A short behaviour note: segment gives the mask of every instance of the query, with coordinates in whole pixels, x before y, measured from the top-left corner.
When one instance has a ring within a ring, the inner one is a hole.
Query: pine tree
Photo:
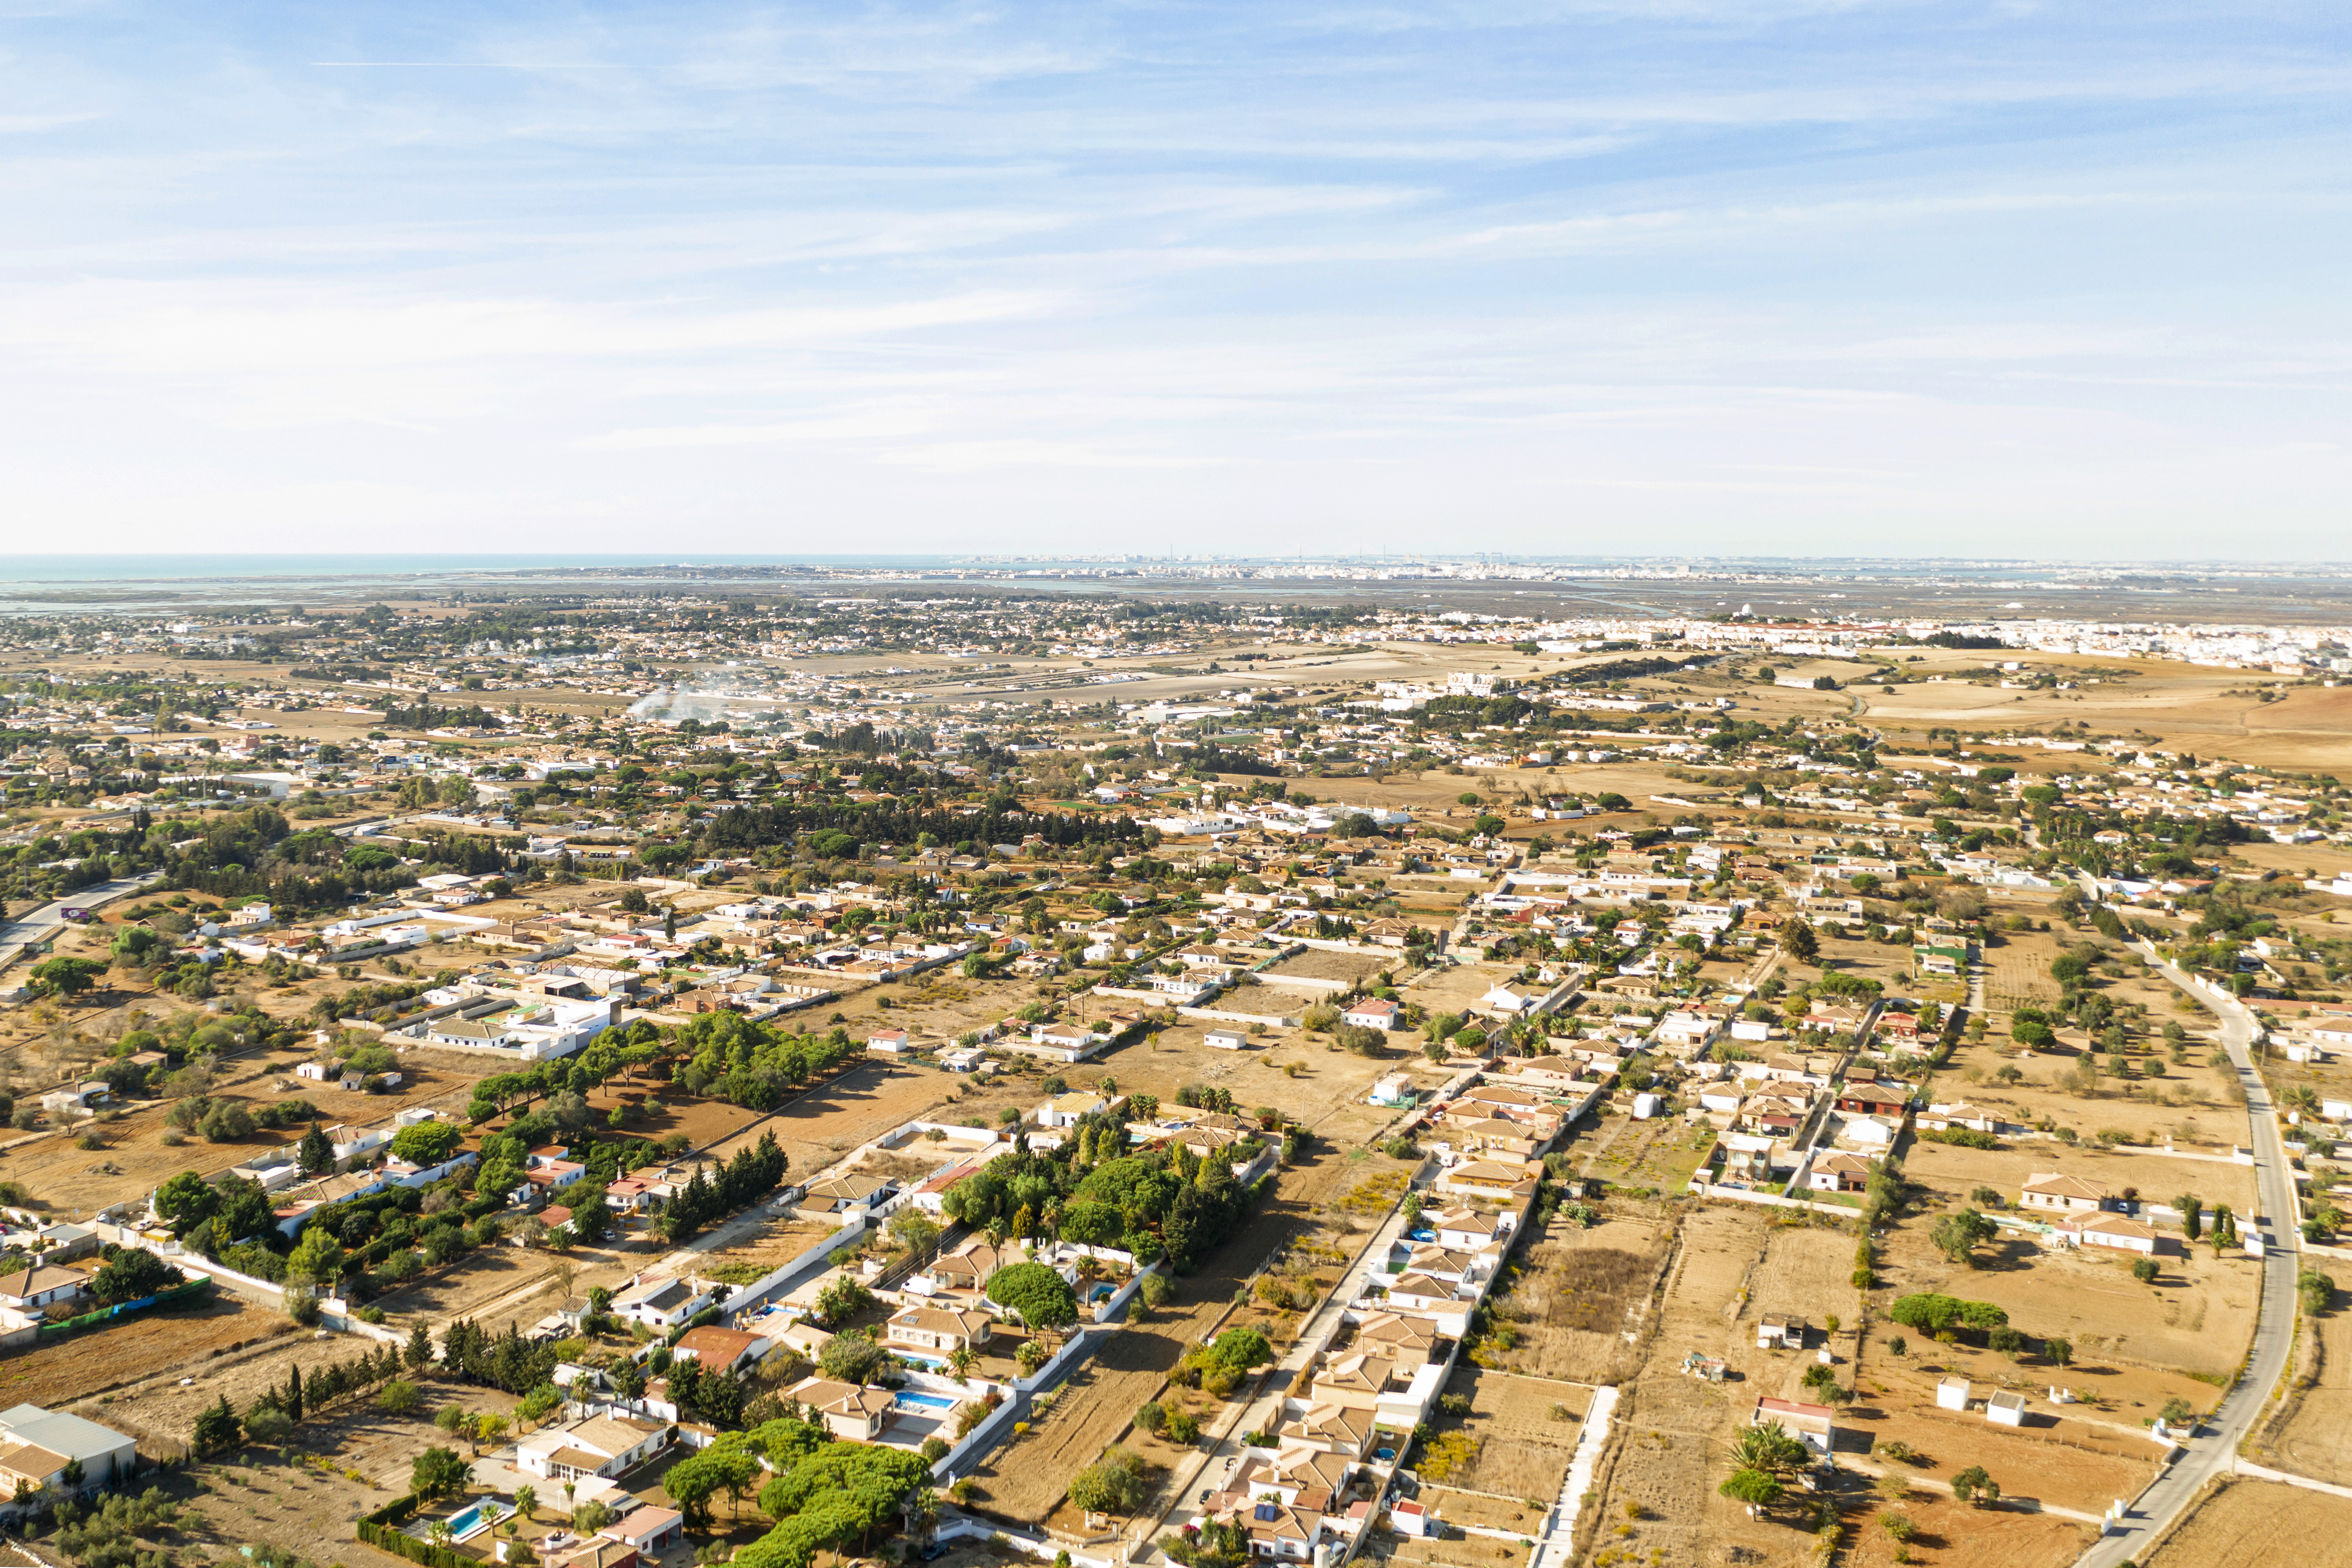
[[[411,1370],[422,1371],[430,1364],[433,1358],[433,1345],[428,1333],[423,1322],[419,1321],[414,1326],[406,1345],[405,1355],[406,1364]]]
[[[306,1176],[317,1176],[331,1170],[334,1163],[333,1146],[314,1121],[298,1144],[298,1157],[300,1172]]]
[[[304,1418],[305,1406],[303,1384],[299,1365],[290,1366],[282,1406],[288,1416],[297,1424]]]
[[[236,1447],[242,1436],[242,1424],[224,1393],[216,1405],[201,1411],[194,1425],[193,1446],[199,1455],[211,1455]]]

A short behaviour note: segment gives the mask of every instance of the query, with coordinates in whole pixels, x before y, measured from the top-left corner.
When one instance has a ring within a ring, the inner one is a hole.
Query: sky
[[[2347,264],[2352,16],[2341,5],[1750,0],[1249,0],[1243,4],[614,5],[353,0],[333,6],[0,1],[0,549],[1104,554],[1463,553],[2341,559],[2352,555],[2352,300]]]

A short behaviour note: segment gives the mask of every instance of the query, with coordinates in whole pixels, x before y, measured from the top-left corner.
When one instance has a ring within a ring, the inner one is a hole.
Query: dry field
[[[1920,1489],[1898,1504],[1874,1498],[1848,1511],[1847,1545],[1839,1561],[1854,1568],[1895,1568],[1896,1543],[1875,1521],[1882,1511],[1898,1512],[1909,1519],[1916,1530],[1908,1545],[1908,1563],[1948,1568],[2063,1568],[2078,1558],[2092,1538],[2093,1527],[2053,1514],[1974,1508],[1956,1502],[1948,1495]]]
[[[2162,1260],[2158,1285],[2144,1286],[2130,1276],[2126,1254],[2095,1249],[2043,1249],[2032,1239],[2007,1234],[1978,1250],[1979,1269],[1950,1264],[1926,1239],[1933,1216],[1917,1213],[1885,1233],[1879,1273],[1892,1297],[1928,1291],[1993,1302],[2006,1310],[2012,1323],[2031,1337],[2063,1336],[2074,1345],[2077,1362],[2071,1381],[2088,1395],[2097,1379],[2085,1376],[2086,1365],[2112,1363],[2220,1375],[2234,1369],[2251,1338],[2258,1302],[2260,1264],[2237,1253],[2217,1260],[2208,1246]]]
[[[2342,1568],[2352,1560],[2352,1500],[2282,1483],[2231,1478],[2211,1492],[2143,1558],[2144,1568],[2273,1568],[2279,1563],[2310,1564],[2314,1568]]]
[[[1759,1352],[1752,1349],[1753,1324],[1763,1312],[1801,1315],[1813,1331],[1810,1343],[1817,1349],[1832,1316],[1842,1327],[1832,1348],[1843,1353],[1860,1317],[1861,1294],[1852,1282],[1856,1237],[1845,1225],[1777,1225],[1770,1233],[1764,1259],[1748,1278],[1747,1300],[1738,1317],[1740,1333],[1750,1342],[1752,1395],[1804,1398],[1801,1382],[1803,1367],[1814,1364],[1811,1354]]]
[[[1471,1398],[1473,1409],[1467,1416],[1442,1416],[1432,1424],[1435,1437],[1461,1431],[1479,1445],[1475,1458],[1452,1472],[1442,1484],[1452,1490],[1539,1502],[1535,1517],[1557,1497],[1581,1432],[1581,1422],[1591,1403],[1592,1390],[1572,1384],[1463,1365],[1451,1377],[1445,1393]],[[1520,1521],[1469,1518],[1449,1499],[1444,1512],[1449,1519],[1505,1528]],[[1430,1480],[1426,1451],[1421,1468],[1425,1481]]]
[[[169,1306],[132,1316],[114,1327],[68,1337],[0,1358],[0,1393],[8,1404],[31,1403],[57,1409],[109,1396],[107,1402],[137,1414],[139,1392],[155,1378],[180,1376],[188,1367],[295,1333],[295,1326],[284,1317],[215,1293],[195,1307]]]
[[[1625,1112],[1624,1102],[1631,1098],[1621,1092],[1616,1099],[1603,1102],[1587,1121],[1578,1123],[1561,1150],[1572,1160],[1579,1177],[1602,1179],[1614,1186],[1666,1195],[1681,1192],[1717,1137],[1712,1129],[1696,1130],[1673,1116],[1637,1121]]]
[[[2002,1058],[1991,1045],[1962,1048],[1954,1058],[1959,1071],[1938,1076],[1930,1092],[1937,1100],[1963,1099],[2016,1124],[2032,1127],[2046,1120],[2087,1138],[2112,1127],[2137,1145],[2161,1145],[2168,1136],[2176,1146],[2195,1151],[2223,1153],[2246,1138],[2245,1113],[2235,1098],[2233,1077],[2202,1064],[2212,1047],[2192,1029],[2189,1065],[2167,1065],[2162,1079],[2141,1078],[2123,1085],[2105,1077],[2096,1093],[2085,1097],[2067,1084],[2077,1057],[2070,1053],[2018,1051]],[[2023,1077],[2008,1086],[1992,1077],[2002,1066],[2014,1066]],[[2021,1139],[2015,1147],[2060,1149],[2062,1145]],[[2136,1058],[2144,1074],[2152,1058]]]
[[[2283,1423],[2275,1428],[2268,1450],[2260,1455],[2263,1462],[2294,1473],[2338,1485],[2352,1485],[2352,1312],[2340,1306],[2321,1316],[2304,1320],[2316,1338],[2310,1372],[2315,1383],[2289,1396]],[[2315,1258],[2311,1261],[2342,1280],[2352,1276],[2336,1260]]]
[[[1596,1384],[1620,1383],[1641,1363],[1642,1352],[1628,1337],[1639,1333],[1660,1270],[1668,1260],[1671,1227],[1643,1220],[1612,1218],[1588,1230],[1563,1216],[1555,1216],[1548,1233],[1525,1247],[1514,1270],[1516,1278],[1495,1302],[1496,1314],[1512,1322],[1522,1337],[1517,1350],[1494,1354],[1505,1368],[1532,1375]]]
[[[2003,1496],[2096,1515],[2116,1497],[2133,1498],[2158,1471],[2158,1447],[2141,1435],[2076,1416],[2071,1406],[2061,1412],[2039,1401],[2029,1409],[2026,1427],[2017,1429],[1992,1427],[1977,1411],[1963,1415],[1928,1406],[1897,1410],[1857,1404],[1840,1421],[1840,1446],[1860,1453],[1872,1442],[1906,1441],[1916,1457],[1899,1469],[1914,1479],[1945,1481],[1970,1465],[1981,1465],[2001,1487]]]
[[[1712,1385],[1684,1375],[1677,1368],[1689,1352],[1725,1356],[1737,1371],[1754,1354],[1752,1337],[1737,1333],[1732,1321],[1752,1272],[1765,1254],[1774,1224],[1769,1211],[1738,1204],[1710,1204],[1686,1213],[1645,1361],[1622,1391],[1610,1448],[1595,1478],[1596,1499],[1580,1538],[1614,1552],[1633,1545],[1643,1556],[1656,1549],[1671,1563],[1728,1561],[1791,1565],[1809,1560],[1810,1538],[1783,1525],[1752,1520],[1715,1492],[1723,1475],[1722,1448],[1756,1396],[1744,1381]],[[1638,1505],[1643,1518],[1629,1539],[1615,1534],[1629,1504]]]
[[[2004,934],[2000,941],[1982,949],[1987,1006],[2000,1012],[2024,1003],[2046,1004],[2057,1002],[2062,990],[2050,973],[2050,966],[2069,945],[2059,931],[2045,932],[2016,932]]]
[[[1343,980],[1350,984],[1360,984],[1380,972],[1404,967],[1401,955],[1395,958],[1378,958],[1371,956],[1310,948],[1269,967],[1264,973],[1318,979]]]
[[[2021,1140],[2004,1148],[1987,1150],[1921,1141],[1911,1147],[1905,1160],[1905,1175],[1931,1192],[1930,1203],[1961,1205],[1977,1186],[2000,1189],[2012,1213],[2023,1183],[2032,1173],[2050,1172],[2103,1182],[2117,1194],[2136,1189],[2144,1201],[2169,1204],[2174,1197],[2194,1192],[2209,1210],[2217,1203],[2228,1203],[2242,1221],[2259,1208],[2253,1168],[2224,1161],[2119,1153],[2087,1145],[2070,1147],[2052,1140]]]

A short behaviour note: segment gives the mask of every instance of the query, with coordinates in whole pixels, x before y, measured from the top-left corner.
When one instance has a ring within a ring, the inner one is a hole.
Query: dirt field
[[[2316,1335],[2315,1384],[2296,1395],[2263,1462],[2281,1469],[2338,1485],[2352,1485],[2352,1312],[2340,1306],[2317,1318],[2305,1320]],[[2343,1281],[2352,1273],[2340,1260],[2314,1258],[2312,1262]]]
[[[1670,1229],[1667,1224],[1613,1217],[1588,1230],[1564,1216],[1556,1216],[1545,1237],[1530,1239],[1516,1266],[1517,1279],[1495,1301],[1495,1313],[1513,1323],[1522,1338],[1517,1349],[1496,1354],[1503,1368],[1534,1376],[1595,1384],[1621,1383],[1639,1363],[1642,1352],[1626,1338],[1642,1325],[1659,1271],[1667,1262]]]
[[[2074,1051],[2009,1051],[2006,1033],[1995,1034],[1986,1044],[1958,1049],[1947,1071],[1937,1078],[1931,1092],[1935,1099],[1965,1099],[2011,1123],[2031,1127],[2044,1122],[2075,1130],[2085,1140],[2112,1127],[2137,1144],[2161,1145],[2168,1137],[2177,1148],[2220,1153],[2247,1139],[2244,1111],[2231,1093],[2232,1078],[2204,1064],[2213,1046],[2201,1031],[2202,1017],[2182,1019],[2191,1036],[2186,1065],[2164,1064],[2163,1077],[2123,1081],[2105,1078],[2095,1094],[2082,1095],[2068,1082],[2079,1057]],[[2022,1078],[2011,1086],[1995,1077],[2004,1068],[2015,1068]],[[2153,1057],[2135,1058],[2143,1075],[2156,1063]],[[2018,1148],[2056,1147],[2021,1139]]]
[[[2004,1012],[2022,1003],[2055,1003],[2062,993],[2048,967],[2066,946],[2058,933],[2007,933],[2000,943],[1983,949],[1986,1001],[1990,1008]]]
[[[1841,1332],[1826,1341],[1843,1362],[1860,1317],[1861,1293],[1852,1283],[1856,1236],[1847,1226],[1780,1226],[1771,1231],[1764,1259],[1749,1277],[1747,1300],[1738,1316],[1739,1331],[1752,1342],[1756,1320],[1765,1312],[1801,1316],[1811,1329],[1809,1343],[1816,1348],[1823,1343],[1830,1319],[1837,1319]],[[1787,1398],[1805,1398],[1801,1381],[1804,1367],[1815,1364],[1811,1354],[1756,1352],[1755,1393]],[[1851,1371],[1840,1372],[1841,1382],[1850,1381]]]
[[[1449,1379],[1445,1393],[1472,1399],[1472,1412],[1466,1416],[1443,1416],[1432,1424],[1434,1439],[1459,1431],[1479,1445],[1475,1458],[1453,1471],[1442,1484],[1453,1491],[1488,1493],[1538,1504],[1532,1511],[1537,1519],[1558,1495],[1591,1402],[1592,1390],[1574,1384],[1463,1365]],[[1527,1521],[1471,1518],[1454,1499],[1444,1500],[1444,1515],[1452,1521],[1510,1528]]]
[[[2052,1172],[2104,1182],[2117,1195],[2135,1189],[2145,1202],[2169,1204],[2174,1197],[2190,1192],[2199,1196],[2209,1211],[2217,1203],[2228,1203],[2242,1221],[2259,1207],[2252,1167],[2223,1162],[2115,1153],[2092,1146],[2067,1147],[2053,1141],[2022,1141],[1995,1151],[1924,1142],[1912,1145],[1905,1160],[1905,1174],[1934,1193],[1932,1204],[1961,1204],[1979,1185],[2000,1189],[2013,1212],[2024,1180],[2036,1172]]]
[[[1879,1512],[1898,1512],[1911,1520],[1916,1529],[1907,1552],[1912,1564],[1936,1563],[1949,1568],[2061,1568],[2075,1560],[2090,1542],[2094,1527],[2052,1514],[1970,1508],[1939,1493],[1918,1488],[1899,1503],[1882,1499],[1857,1500],[1861,1505],[1848,1511],[1847,1547],[1838,1560],[1855,1568],[1895,1568],[1896,1543],[1876,1521]]]
[[[168,1306],[128,1318],[114,1327],[74,1336],[0,1358],[0,1390],[9,1404],[30,1403],[58,1409],[103,1396],[117,1406],[129,1406],[136,1395],[118,1394],[168,1373],[176,1378],[187,1365],[292,1334],[296,1327],[284,1317],[215,1293],[198,1306]]]
[[[2074,1382],[2084,1384],[2085,1364],[2112,1363],[2219,1375],[2234,1368],[2251,1337],[2258,1302],[2258,1263],[2239,1254],[2216,1260],[2209,1246],[2164,1259],[2158,1286],[2146,1286],[2130,1278],[2127,1255],[2099,1249],[2043,1249],[2029,1238],[2007,1235],[1978,1250],[1979,1269],[1950,1264],[1926,1240],[1933,1215],[1915,1214],[1884,1234],[1880,1276],[1891,1295],[1933,1291],[2000,1304],[2030,1337],[2062,1336],[2073,1342],[2077,1358]]]
[[[1697,1131],[1671,1116],[1639,1121],[1625,1113],[1622,1091],[1620,1100],[1606,1102],[1593,1115],[1577,1125],[1561,1147],[1580,1178],[1602,1180],[1615,1186],[1658,1195],[1682,1191],[1717,1137],[1712,1128]]]
[[[2283,1563],[2336,1565],[2352,1563],[2352,1500],[2276,1482],[2235,1479],[2226,1481],[2145,1556],[2144,1568],[2269,1568]]]

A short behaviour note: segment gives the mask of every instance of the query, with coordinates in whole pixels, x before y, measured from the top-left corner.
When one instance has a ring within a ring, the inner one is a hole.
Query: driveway
[[[2255,1028],[2252,1012],[2236,1001],[2212,997],[2171,965],[2155,966],[2170,982],[2221,1016],[2222,1043],[2245,1088],[2263,1214],[2260,1229],[2270,1245],[2263,1265],[2261,1306],[2252,1348],[2244,1374],[2188,1443],[2182,1455],[2134,1502],[2122,1522],[2079,1559],[2079,1568],[2114,1568],[2141,1556],[2212,1479],[2231,1472],[2239,1442],[2261,1416],[2289,1364],[2293,1344],[2300,1239],[2291,1176],[2273,1105],[2248,1053]]]

